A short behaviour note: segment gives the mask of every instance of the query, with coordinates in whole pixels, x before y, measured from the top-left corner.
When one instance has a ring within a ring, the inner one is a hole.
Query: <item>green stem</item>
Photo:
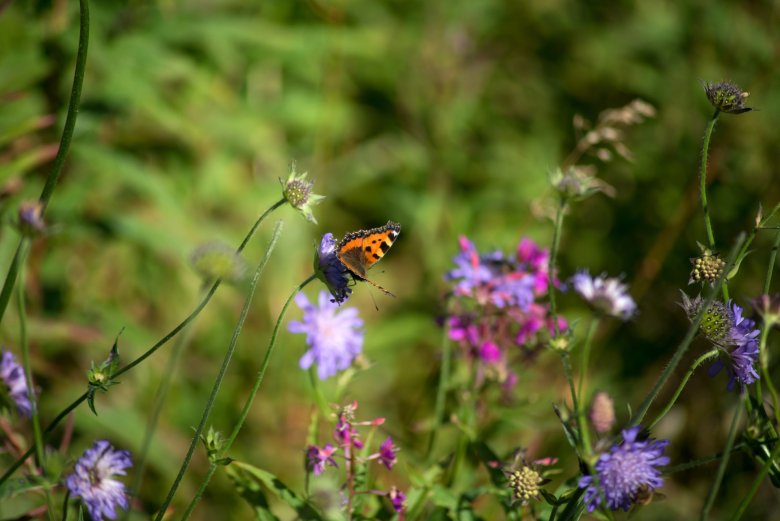
[[[592,453],[590,438],[590,434],[586,420],[586,400],[584,400],[584,382],[587,372],[592,341],[600,321],[599,317],[594,317],[590,323],[583,348],[581,352],[580,375],[577,392],[579,406],[576,410],[580,435],[583,449],[585,455],[589,457]]]
[[[68,505],[70,498],[70,491],[65,486],[65,491],[62,510],[63,508],[62,515],[62,521],[67,521],[68,513]]]
[[[677,389],[669,402],[655,419],[651,423],[648,428],[650,430],[666,415],[676,402],[686,385],[688,381],[698,367],[707,360],[718,355],[718,349],[712,349],[696,359],[686,373]]]
[[[708,292],[706,297],[702,303],[699,311],[693,320],[685,336],[652,388],[630,420],[629,425],[636,425],[640,423],[646,414],[649,408],[683,357],[698,331],[706,310],[710,307],[717,293],[720,289],[724,281],[723,277],[730,271],[734,264],[737,253],[745,242],[745,235],[740,233],[728,257],[724,274]]]
[[[715,479],[711,487],[706,500],[699,517],[700,521],[705,521],[713,504],[730,458],[734,442],[736,435],[738,422],[742,411],[742,407],[736,405],[729,432],[723,456],[720,462]]]
[[[30,404],[36,462],[41,475],[45,482],[46,472],[46,465],[43,441],[41,430],[39,413],[32,375],[27,328],[27,317],[24,286],[24,267],[19,272],[19,283],[17,287],[17,296],[19,327],[19,341],[22,354],[22,361],[27,387],[28,400]],[[45,500],[48,506],[47,511],[49,519],[52,519],[54,511],[51,493],[49,486],[45,484],[44,489]]]
[[[778,394],[770,377],[769,370],[769,354],[766,343],[770,328],[764,327],[761,331],[759,346],[759,362],[763,381],[770,393],[772,399],[776,423],[774,424],[780,426],[780,402],[778,399]]]
[[[275,347],[281,324],[287,314],[287,310],[295,297],[310,282],[317,278],[317,274],[312,274],[295,288],[284,304],[275,325],[262,362],[255,378],[255,382],[240,414],[232,433],[225,443],[218,459],[223,458],[229,451],[245,422],[261,384]],[[182,517],[182,521],[186,520],[195,508],[209,484],[216,468],[216,464],[212,463],[199,489],[188,506],[186,511]]]
[[[135,477],[130,493],[133,496],[137,496],[141,486],[148,455],[158,422],[172,382],[174,374],[179,365],[185,347],[189,342],[193,328],[188,327],[177,338],[163,372],[163,377],[156,392],[154,404],[146,426],[143,440],[136,460]],[[130,515],[130,509],[124,511],[122,519],[127,520]]]
[[[662,473],[663,475],[668,476],[691,469],[699,467],[714,461],[718,461],[723,457],[723,453],[718,453],[713,455],[673,466],[665,468]],[[744,443],[740,443],[731,448],[731,453],[733,454],[742,451],[747,451],[750,447]]]
[[[328,402],[319,383],[320,381],[317,375],[317,371],[315,365],[312,365],[308,371],[309,379],[313,395],[319,409],[319,412],[326,416],[331,412]]]
[[[114,378],[130,370],[152,354],[185,328],[196,318],[209,302],[220,285],[222,280],[216,280],[197,307],[180,323],[138,358],[110,376]],[[79,406],[87,399],[89,393],[85,392],[56,416],[43,432],[44,440],[68,414]],[[286,200],[282,199],[267,209],[255,222],[237,249],[237,253],[241,253],[253,236],[256,230],[265,218],[274,210],[284,204]],[[23,464],[25,460],[33,454],[35,447],[30,447],[0,478],[0,486]]]
[[[200,437],[216,400],[217,395],[237,345],[238,340],[251,305],[257,284],[280,235],[283,221],[278,221],[264,256],[257,266],[252,279],[236,326],[214,383],[189,447],[178,473],[163,503],[159,508],[155,520],[160,521],[165,514],[188,468],[194,453],[195,449],[200,441]]]
[[[708,241],[709,249],[714,251],[715,247],[715,240],[710,218],[706,189],[707,185],[707,176],[708,150],[712,134],[714,130],[720,111],[716,109],[706,128],[703,140],[701,154],[700,177],[700,196]]]
[[[743,497],[743,498],[734,514],[729,519],[729,521],[736,521],[740,519],[755,495],[760,485],[767,474],[771,465],[780,454],[780,443],[777,443],[770,456],[764,463],[760,471],[756,476],[749,491]]]
[[[768,295],[770,290],[772,277],[774,268],[776,261],[778,249],[780,248],[780,230],[775,236],[775,238],[770,254],[764,286],[763,290],[763,294]]]
[[[555,290],[555,279],[557,258],[563,223],[563,219],[567,204],[566,199],[561,198],[559,206],[556,213],[555,222],[548,266],[548,289],[550,308],[550,313],[553,323],[553,329],[557,338],[559,332],[559,327],[557,315],[557,310]]]
[[[575,387],[570,357],[570,353],[567,351],[561,351],[560,354],[565,374],[570,390],[572,402],[572,410],[577,411],[579,410],[579,402]]]
[[[449,300],[445,309],[444,320],[440,341],[441,345],[442,359],[438,385],[434,409],[433,423],[426,453],[425,460],[429,463],[432,456],[437,436],[440,429],[444,422],[444,418],[447,392],[450,387],[450,378],[452,354],[452,344],[449,339],[449,335],[447,319],[450,315],[452,308],[452,304]]]
[[[77,119],[88,51],[89,35],[89,5],[88,0],[80,0],[80,19],[79,40],[76,58],[71,94],[59,147],[50,172],[38,200],[41,206],[41,217],[43,217],[52,195],[54,189],[60,177],[66,156],[69,150]],[[7,307],[19,271],[25,260],[29,238],[23,237],[20,241],[8,270],[0,295],[0,322],[1,322]]]

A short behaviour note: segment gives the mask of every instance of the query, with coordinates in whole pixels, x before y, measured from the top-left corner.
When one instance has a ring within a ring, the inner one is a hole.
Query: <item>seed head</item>
[[[719,82],[717,83],[704,83],[705,94],[712,105],[721,112],[732,114],[740,114],[753,110],[745,105],[745,100],[750,94],[731,82]]]
[[[529,466],[525,466],[508,474],[508,483],[513,493],[515,500],[525,504],[533,499],[537,499],[540,493],[540,486],[544,481],[543,477],[535,470]]]
[[[706,248],[704,248],[701,256],[689,259],[693,266],[688,284],[702,282],[706,282],[713,284],[720,279],[727,263],[717,254]]]

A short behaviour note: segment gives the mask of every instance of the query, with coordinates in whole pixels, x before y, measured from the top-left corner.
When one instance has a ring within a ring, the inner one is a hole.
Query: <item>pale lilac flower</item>
[[[477,251],[473,243],[461,235],[459,241],[461,252],[453,258],[456,268],[448,272],[446,276],[447,280],[457,281],[455,287],[455,292],[461,295],[468,295],[477,287],[490,281],[494,276],[493,272]]]
[[[86,450],[74,467],[74,472],[67,477],[66,482],[67,487],[73,497],[81,498],[93,521],[102,521],[104,516],[110,519],[115,519],[117,515],[117,507],[128,509],[128,497],[123,483],[112,478],[116,475],[126,475],[126,469],[132,466],[132,460],[129,452],[124,450],[115,450],[107,440],[98,440],[91,448]]]
[[[625,320],[630,318],[636,313],[636,304],[628,293],[626,285],[617,278],[608,278],[604,275],[597,277],[591,277],[588,271],[582,270],[572,277],[571,282],[575,290],[590,306],[599,312]]]
[[[307,463],[308,469],[316,475],[320,475],[325,469],[327,465],[338,467],[338,465],[332,455],[338,450],[330,444],[327,444],[322,448],[312,445],[307,448]]]
[[[0,361],[0,381],[4,384],[7,389],[7,395],[11,398],[20,414],[29,417],[32,412],[32,405],[29,399],[28,387],[23,367],[17,363],[11,351],[3,349]]]
[[[348,368],[356,357],[361,353],[363,345],[363,322],[358,316],[357,310],[353,308],[339,309],[339,305],[329,299],[327,293],[323,291],[319,295],[319,307],[312,305],[303,293],[296,294],[295,301],[304,312],[303,321],[291,321],[288,327],[289,332],[306,334],[306,343],[310,348],[299,361],[301,369],[307,369],[316,363],[318,377],[322,380]]]
[[[348,276],[348,271],[336,254],[337,243],[332,233],[325,233],[316,252],[315,259],[315,268],[317,276],[328,288],[335,302],[340,304],[348,299],[352,291],[348,286],[350,280]]]
[[[586,489],[583,500],[587,506],[588,512],[593,512],[602,501],[602,493],[606,501],[606,506],[611,510],[621,509],[628,511],[641,491],[649,490],[651,492],[663,485],[661,473],[657,467],[667,465],[670,459],[664,455],[665,447],[669,444],[669,440],[637,440],[641,427],[635,426],[622,431],[623,442],[612,446],[609,451],[601,454],[595,465],[595,470],[598,476],[598,487],[592,476],[583,476],[578,483],[579,488]]]

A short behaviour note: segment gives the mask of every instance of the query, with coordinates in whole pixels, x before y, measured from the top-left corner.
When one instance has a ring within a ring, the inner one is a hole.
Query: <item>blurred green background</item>
[[[657,107],[657,117],[626,132],[635,162],[586,159],[617,191],[616,198],[594,197],[572,209],[562,237],[560,275],[568,277],[579,267],[627,276],[641,312],[634,321],[601,329],[590,386],[612,392],[622,420],[647,392],[684,333],[688,323],[677,303],[704,232],[696,195],[700,139],[711,111],[700,82],[731,79],[751,93],[748,104],[760,110],[740,116],[722,115],[711,148],[711,204],[717,243],[726,252],[736,234],[751,227],[759,203],[771,208],[778,199],[777,166],[780,77],[780,10],[777,2],[579,2],[563,0],[507,1],[256,2],[219,0],[93,1],[90,50],[81,108],[70,156],[47,215],[55,232],[34,244],[26,272],[33,360],[45,422],[83,391],[88,363],[103,359],[121,327],[120,351],[126,361],[138,355],[182,319],[197,303],[201,281],[188,265],[188,255],[198,244],[215,238],[236,245],[259,214],[277,199],[291,159],[316,180],[315,191],[328,197],[315,211],[316,227],[285,206],[272,217],[285,220],[283,234],[264,275],[211,423],[226,432],[239,411],[266,347],[273,322],[291,289],[310,273],[313,247],[326,230],[336,235],[397,220],[404,232],[371,277],[398,295],[393,300],[361,284],[350,301],[366,320],[365,355],[373,364],[351,384],[346,398],[360,400],[360,418],[387,417],[386,429],[403,448],[398,469],[379,480],[403,486],[425,447],[439,367],[440,333],[436,324],[447,288],[443,278],[462,233],[483,249],[513,250],[523,235],[549,246],[552,226],[544,211],[551,201],[546,180],[577,142],[571,119],[578,114],[593,121],[601,111],[640,98]],[[78,27],[77,1],[4,2],[0,16],[0,178],[4,220],[10,221],[21,201],[37,197],[56,148],[72,78]],[[242,290],[224,286],[197,322],[166,405],[138,505],[143,510],[159,505],[177,470],[243,303]],[[312,404],[307,374],[298,368],[304,338],[285,334],[233,456],[267,469],[298,489],[303,485],[302,456]],[[562,401],[567,392],[557,356],[543,354],[532,367],[521,367],[513,404],[495,412],[489,440],[498,452],[527,445],[536,457],[558,455],[570,475],[577,468],[549,404]],[[170,350],[164,348],[99,400],[97,418],[84,407],[76,411],[72,457],[98,437],[136,451]],[[725,392],[725,377],[710,379],[700,370],[656,435],[670,438],[673,465],[721,450],[736,396]],[[715,464],[674,475],[663,491],[670,499],[638,513],[636,519],[682,519],[701,507]],[[762,232],[730,292],[742,306],[762,288],[772,236]],[[744,455],[734,456],[711,519],[726,519],[747,489],[758,466]],[[195,515],[197,519],[246,518],[251,514],[220,472]],[[779,494],[765,483],[744,519],[769,519]],[[192,496],[207,464],[199,453],[174,503],[177,509]],[[269,219],[246,252],[250,264],[259,261],[274,223]],[[0,237],[0,265],[5,271],[18,239],[7,226]],[[5,344],[16,346],[19,323],[12,305],[1,328]],[[562,311],[569,319],[586,316],[576,298],[565,296]],[[680,367],[680,375],[705,345],[696,343]]]

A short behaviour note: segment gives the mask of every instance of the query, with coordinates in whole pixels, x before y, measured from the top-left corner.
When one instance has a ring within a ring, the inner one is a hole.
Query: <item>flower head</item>
[[[115,519],[117,514],[116,508],[120,506],[123,510],[128,508],[128,499],[124,484],[112,478],[116,475],[126,475],[126,469],[133,465],[129,451],[115,450],[107,440],[98,440],[91,448],[86,450],[74,467],[74,472],[67,477],[66,485],[71,495],[82,499],[93,521],[102,521],[104,516],[110,519]]]
[[[604,314],[627,320],[636,313],[636,304],[627,291],[627,286],[617,278],[608,278],[604,275],[597,277],[591,277],[588,271],[581,271],[572,277],[571,282],[576,292],[594,309]]]
[[[664,485],[658,467],[669,464],[669,458],[664,455],[665,447],[669,444],[668,440],[637,439],[642,428],[635,426],[622,432],[623,442],[612,446],[609,451],[601,454],[595,465],[595,469],[598,479],[598,486],[592,476],[584,476],[580,478],[578,486],[585,489],[584,499],[588,512],[592,512],[598,507],[604,495],[607,508],[613,510],[622,509],[627,511],[639,496],[641,492],[652,491]]]
[[[379,452],[379,460],[388,470],[392,470],[393,465],[397,462],[397,458],[396,453],[400,450],[393,443],[391,437],[388,436],[386,440],[381,444]]]
[[[191,253],[190,262],[195,271],[205,279],[209,280],[216,279],[222,279],[226,281],[236,283],[242,281],[246,275],[248,269],[247,264],[243,257],[227,244],[217,241],[212,241],[199,246]]]
[[[590,411],[589,418],[596,432],[603,434],[611,430],[615,423],[615,417],[614,402],[607,392],[599,391],[595,395],[592,401]]]
[[[18,223],[19,229],[24,235],[32,237],[39,235],[46,231],[46,224],[43,219],[43,205],[38,201],[28,201],[22,203],[18,210]]]
[[[730,82],[719,82],[717,83],[704,83],[705,94],[712,105],[721,112],[732,114],[740,114],[746,112],[753,110],[745,105],[745,101],[749,94],[748,92],[744,91],[736,85]]]
[[[5,392],[0,391],[0,396],[5,395],[15,404],[17,410],[23,415],[29,417],[32,411],[32,405],[29,399],[28,386],[23,367],[17,363],[11,351],[3,349],[1,352],[0,365],[0,381],[6,387]]]
[[[540,485],[544,482],[544,478],[531,466],[524,465],[519,469],[508,473],[508,483],[513,493],[514,499],[521,502],[522,504],[526,504],[531,500],[538,499],[540,492]]]
[[[333,297],[333,301],[340,304],[347,300],[352,291],[348,286],[349,280],[348,271],[336,254],[337,243],[332,233],[325,233],[322,238],[320,244],[315,253],[314,265],[314,269],[317,276],[328,288]]]
[[[290,321],[288,328],[290,332],[306,334],[306,343],[310,347],[300,360],[300,368],[307,369],[316,363],[318,377],[322,380],[348,368],[356,357],[361,353],[363,345],[363,322],[358,316],[357,310],[353,308],[339,310],[339,305],[329,299],[326,292],[321,291],[319,295],[319,308],[311,303],[303,293],[296,295],[295,302],[304,312],[303,321]]]
[[[693,266],[688,284],[692,284],[698,282],[708,282],[713,285],[722,276],[726,263],[720,256],[707,248],[700,245],[702,251],[702,255],[698,257],[690,259]]]
[[[338,465],[332,455],[338,450],[330,444],[327,444],[322,448],[312,445],[309,446],[306,453],[307,469],[316,475],[320,475],[325,469],[327,465],[338,467]]]
[[[295,168],[295,162],[291,166],[291,171],[286,181],[280,179],[283,189],[283,195],[286,201],[293,207],[300,211],[307,220],[315,224],[317,223],[312,212],[312,207],[321,202],[324,196],[312,193],[313,182],[306,180],[307,173],[298,175]]]
[[[394,511],[399,513],[403,511],[405,508],[406,495],[401,491],[395,487],[392,487],[390,491],[387,495],[390,500],[393,507]]]

